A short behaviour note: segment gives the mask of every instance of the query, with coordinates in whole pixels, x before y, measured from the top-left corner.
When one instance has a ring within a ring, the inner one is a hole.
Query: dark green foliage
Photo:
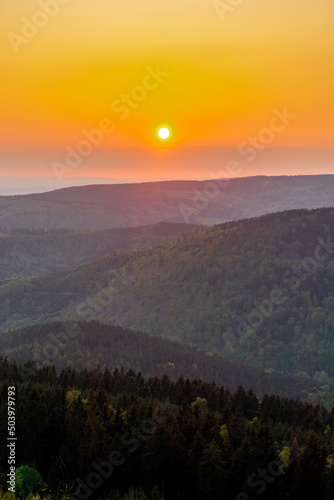
[[[1,375],[0,393],[5,394],[8,386],[15,384],[17,389],[17,434],[20,444],[17,448],[17,469],[23,497],[39,483],[41,477],[35,474],[32,482],[25,470],[34,470],[43,476],[44,483],[38,492],[69,492],[73,495],[80,484],[82,497],[88,490],[88,497],[104,500],[121,498],[128,492],[130,498],[136,498],[136,490],[141,498],[173,500],[177,498],[185,500],[253,499],[259,495],[266,500],[313,499],[330,500],[333,489],[334,416],[321,407],[275,396],[267,396],[260,402],[252,391],[247,394],[241,386],[233,394],[214,384],[182,379],[173,382],[168,376],[144,378],[132,370],[116,369],[112,372],[98,369],[80,371],[67,369],[54,379],[46,369],[38,369],[27,383],[18,382],[20,368],[6,360],[0,360]],[[3,479],[7,467],[6,456],[0,455],[0,474]],[[0,411],[6,410],[6,399],[1,397]],[[257,416],[250,415],[249,410],[256,407]]]
[[[215,355],[208,354],[201,350],[159,337],[99,323],[95,321],[89,322],[81,321],[77,323],[71,322],[59,322],[32,326],[2,334],[0,355],[21,363],[33,360],[40,365],[54,363],[58,371],[66,368],[66,376],[70,382],[72,375],[70,365],[78,370],[94,368],[97,364],[110,369],[123,366],[128,369],[132,367],[142,372],[144,376],[162,376],[166,374],[174,380],[182,376],[191,379],[195,378],[210,382],[213,380],[217,383],[234,390],[241,384],[248,389],[253,388],[260,397],[268,392],[275,392],[283,396],[307,398],[310,391],[321,392],[321,382],[313,381],[306,378],[277,373],[266,373],[261,368],[247,365]],[[239,408],[251,417],[255,417],[258,411],[257,400],[252,392],[246,393],[244,389],[238,389],[232,402],[233,410]],[[28,380],[30,375],[35,373],[33,363],[25,368],[20,367],[20,375],[23,380]],[[104,372],[104,387],[107,391],[112,387],[108,372]],[[43,370],[48,372],[49,380],[53,382],[55,375],[50,367],[44,366]],[[181,403],[184,395],[181,389],[177,400]],[[218,405],[223,398],[223,394],[218,401],[212,401],[212,405]],[[157,378],[157,385],[162,382]]]
[[[297,375],[320,382],[323,394],[327,396],[334,373],[333,357],[334,353],[333,335],[334,313],[334,268],[331,245],[334,233],[334,212],[332,209],[302,210],[273,214],[253,219],[227,223],[201,232],[183,234],[177,239],[154,248],[143,248],[133,252],[120,251],[93,262],[84,264],[70,271],[37,278],[18,278],[0,282],[2,330],[58,319],[95,319],[174,339],[243,363],[261,366],[269,372],[276,371]],[[328,250],[318,244],[319,237]],[[321,259],[315,260],[314,255],[320,255]]]
[[[15,490],[20,498],[26,498],[30,493],[34,493],[41,484],[42,478],[40,474],[33,468],[27,465],[21,465],[16,471],[16,476],[15,478],[16,482],[16,486]]]
[[[204,227],[187,224],[159,223],[151,226],[131,228],[123,228],[99,231],[77,230],[63,230],[59,229],[49,231],[38,229],[33,230],[19,229],[8,231],[0,231],[0,280],[14,276],[38,276],[57,272],[66,271],[87,261],[99,258],[120,249],[135,249],[141,246],[155,246],[180,235],[181,233],[196,230],[204,230]]]

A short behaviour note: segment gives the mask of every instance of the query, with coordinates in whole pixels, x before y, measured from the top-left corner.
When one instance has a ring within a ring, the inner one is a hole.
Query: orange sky
[[[231,0],[101,0],[0,0],[2,69],[0,159],[0,176],[12,175],[54,177],[61,177],[164,178],[209,178],[209,172],[232,157],[244,164],[240,175],[277,174],[277,162],[283,157],[282,173],[298,164],[297,174],[304,168],[308,173],[329,172],[334,163],[333,145],[334,129],[334,2],[330,0],[242,0],[238,6],[225,8]],[[164,143],[157,141],[156,132],[160,125],[169,126],[172,133],[170,141]],[[66,154],[79,148],[80,161],[69,163]],[[80,144],[89,138],[92,150],[81,155]],[[314,161],[307,163],[307,149],[312,149]],[[102,132],[89,133],[102,126]],[[279,119],[284,111],[287,118]],[[202,161],[198,163],[198,150]]]

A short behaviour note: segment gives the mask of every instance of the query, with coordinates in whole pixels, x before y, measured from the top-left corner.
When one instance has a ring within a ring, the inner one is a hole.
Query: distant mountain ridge
[[[334,175],[315,175],[313,176],[280,176],[272,177],[260,176],[243,178],[197,181],[166,181],[135,184],[96,185],[66,188],[44,193],[0,197],[0,227],[5,229],[18,228],[40,228],[51,229],[60,228],[96,230],[154,224],[161,221],[210,225],[238,219],[243,219],[279,211],[304,208],[311,209],[334,205]]]

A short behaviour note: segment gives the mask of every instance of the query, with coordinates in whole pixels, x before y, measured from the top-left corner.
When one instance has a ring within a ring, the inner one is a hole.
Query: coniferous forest
[[[334,500],[334,29],[334,0],[0,0],[1,35],[0,152],[0,500]]]
[[[233,392],[216,384],[181,378],[173,382],[168,376],[144,378],[141,373],[125,369],[77,371],[68,367],[57,376],[53,366],[38,369],[23,382],[20,366],[2,358],[0,365],[2,403],[0,411],[1,433],[5,434],[6,405],[5,400],[8,387],[15,385],[17,389],[17,432],[20,437],[17,460],[24,465],[17,470],[18,492],[24,497],[24,488],[29,484],[32,492],[29,497],[37,499],[41,496],[52,498],[147,499],[174,499],[215,500],[235,498],[242,500],[260,498],[274,500],[332,499],[334,494],[334,412],[301,401],[266,394],[259,400],[252,390],[246,391],[240,386]],[[1,456],[1,469],[6,469],[6,457]],[[1,482],[4,488],[6,479],[2,471]]]
[[[3,444],[0,460],[0,498],[20,499],[173,500],[252,500],[258,498],[272,500],[334,499],[333,253],[334,211],[331,207],[312,210],[292,210],[208,227],[164,222],[145,227],[94,231],[84,230],[4,229],[0,234],[0,372],[1,386],[0,439]],[[14,444],[8,437],[8,415],[14,414],[9,397],[15,397],[16,436],[15,495],[8,490],[8,457]]]

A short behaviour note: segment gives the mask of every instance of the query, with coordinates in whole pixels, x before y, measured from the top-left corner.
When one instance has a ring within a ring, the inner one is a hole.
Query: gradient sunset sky
[[[0,159],[0,184],[34,185],[46,183],[49,189],[84,183],[88,180],[111,182],[162,179],[204,179],[224,171],[229,161],[237,161],[240,166],[235,176],[334,173],[334,0],[168,0],[0,0],[2,69]],[[95,128],[105,126],[101,134],[90,135],[93,150],[76,162],[67,163],[66,154],[75,149]],[[157,139],[158,126],[168,126],[172,137],[166,143]],[[291,117],[279,121],[282,114]]]

